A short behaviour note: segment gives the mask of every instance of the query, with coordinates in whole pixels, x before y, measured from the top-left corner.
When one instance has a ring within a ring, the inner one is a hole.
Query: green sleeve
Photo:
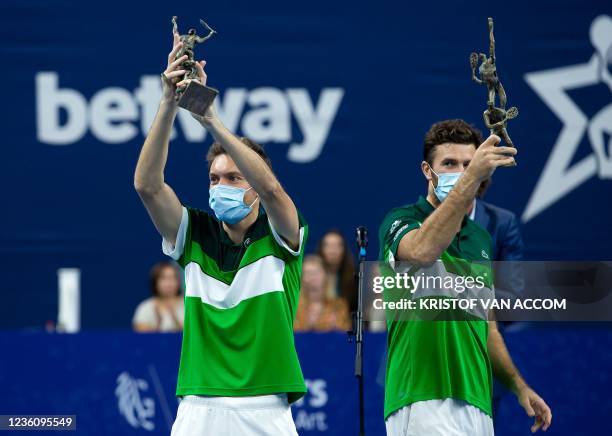
[[[380,255],[380,259],[386,261],[393,259],[397,257],[397,250],[401,240],[407,233],[421,226],[421,222],[417,219],[411,211],[404,208],[400,208],[392,211],[385,218],[381,226],[379,234],[381,250]]]

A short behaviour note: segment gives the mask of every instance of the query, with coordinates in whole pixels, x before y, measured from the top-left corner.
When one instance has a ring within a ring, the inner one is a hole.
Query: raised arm
[[[272,171],[260,156],[237,138],[216,117],[207,127],[214,137],[232,158],[242,173],[253,188],[259,195],[273,228],[288,244],[293,250],[297,250],[299,246],[299,222],[296,207],[275,176]]]
[[[167,240],[174,245],[182,215],[182,208],[181,203],[172,189],[164,180],[164,170],[166,163],[172,126],[177,112],[177,105],[174,99],[175,84],[186,71],[177,69],[181,62],[185,60],[186,56],[175,60],[175,55],[182,46],[178,33],[174,32],[173,48],[168,57],[167,67],[162,75],[163,87],[162,99],[156,116],[142,148],[137,164],[134,176],[134,185],[154,224],[160,234]]]
[[[470,164],[446,198],[422,224],[419,228],[409,232],[403,236],[399,244],[397,252],[400,261],[415,262],[421,264],[429,264],[435,262],[449,245],[460,228],[462,221],[474,199],[482,181],[490,177],[498,166],[511,163],[515,159],[504,155],[504,153],[516,154],[516,150],[510,147],[498,147],[494,145],[500,142],[500,137],[491,134],[476,151]]]
[[[299,222],[296,208],[292,200],[282,187],[272,171],[260,156],[243,143],[225,127],[219,119],[213,106],[211,105],[204,116],[194,116],[213,136],[234,161],[248,182],[258,194],[273,227],[276,231],[288,244],[293,249],[297,249],[299,245]],[[203,69],[205,62],[196,62],[200,82],[206,85],[206,75]],[[190,80],[185,80],[178,83],[177,86],[186,86]]]

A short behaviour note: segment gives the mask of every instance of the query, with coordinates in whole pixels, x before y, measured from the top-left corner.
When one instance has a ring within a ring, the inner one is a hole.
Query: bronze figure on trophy
[[[193,80],[185,87],[177,88],[175,98],[179,106],[184,108],[197,115],[202,116],[218,94],[218,90],[204,85],[197,81],[198,75],[195,58],[194,49],[195,45],[203,43],[212,37],[217,32],[213,29],[204,21],[200,19],[200,23],[209,33],[205,36],[199,36],[193,28],[189,29],[187,34],[180,35],[179,37],[183,47],[176,53],[175,60],[187,55],[187,59],[181,63],[180,68],[186,71],[182,80]],[[173,33],[178,34],[177,17],[172,17]]]
[[[507,130],[507,121],[518,116],[518,110],[515,106],[506,110],[507,98],[505,91],[499,79],[497,72],[495,52],[495,41],[493,31],[493,19],[488,17],[489,35],[490,40],[489,51],[489,56],[483,53],[471,53],[470,58],[470,62],[472,74],[472,78],[476,83],[486,85],[488,91],[487,108],[483,114],[484,121],[491,134],[495,134],[501,137],[509,146],[515,147],[509,136]],[[496,106],[496,96],[499,101],[499,106]],[[477,67],[480,79],[476,74]],[[477,65],[480,59],[480,66]]]

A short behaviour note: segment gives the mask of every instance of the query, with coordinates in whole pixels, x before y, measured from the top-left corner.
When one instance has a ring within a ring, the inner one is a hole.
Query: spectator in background
[[[303,259],[302,274],[302,283],[300,295],[300,299],[294,324],[294,331],[346,331],[350,329],[350,321],[347,302],[341,297],[329,296],[327,292],[328,276],[326,272],[324,262],[319,255],[308,255]]]
[[[164,261],[158,263],[151,269],[150,276],[150,285],[152,296],[139,304],[136,309],[133,319],[133,329],[138,332],[175,332],[182,331],[184,315],[184,304],[183,297],[181,293],[181,281],[178,270],[172,263]]]
[[[356,311],[357,302],[357,289],[354,260],[352,255],[344,238],[340,232],[336,230],[329,230],[323,236],[319,243],[317,253],[322,258],[328,278],[327,281],[327,297],[343,297],[348,304],[350,312]]]

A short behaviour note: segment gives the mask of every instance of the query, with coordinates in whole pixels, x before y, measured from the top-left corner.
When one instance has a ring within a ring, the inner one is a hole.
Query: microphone
[[[363,300],[365,273],[366,249],[368,243],[367,228],[363,226],[356,227],[356,241],[359,251],[357,282],[357,308],[355,312],[352,335],[354,336],[356,345],[355,368],[354,375],[357,377],[359,390],[359,434],[363,436],[365,432],[364,388],[363,369],[363,308]]]
[[[363,226],[360,226],[356,228],[356,242],[359,249],[359,254],[362,258],[366,255],[366,248],[368,244],[367,229],[367,228]]]

